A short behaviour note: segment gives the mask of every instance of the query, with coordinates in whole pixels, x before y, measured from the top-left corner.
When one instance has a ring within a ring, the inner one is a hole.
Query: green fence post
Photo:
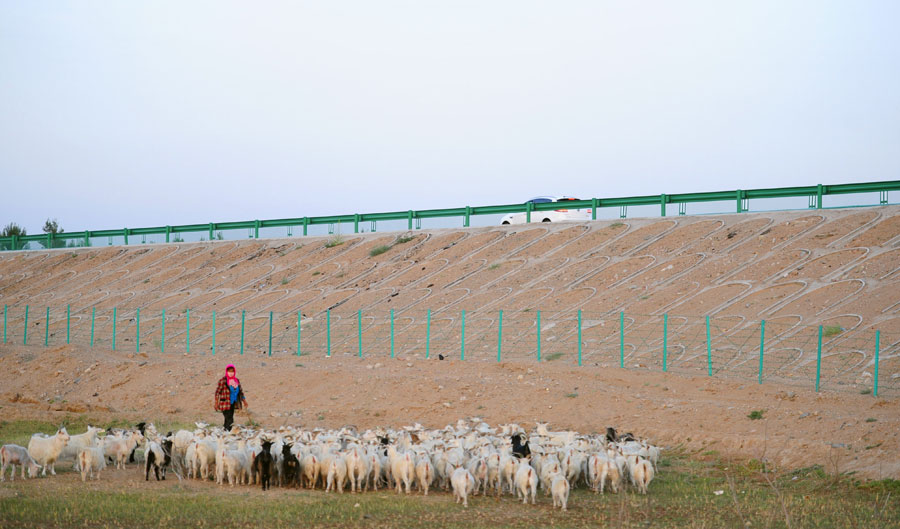
[[[357,314],[358,338],[358,357],[361,358],[363,350],[362,332],[361,309],[358,309]]]
[[[578,309],[577,318],[577,325],[578,353],[578,366],[582,366],[582,311]]]
[[[526,203],[526,223],[531,223],[531,213],[533,209],[533,202],[530,201]]]
[[[408,222],[408,230],[412,230],[413,228],[413,211],[409,209],[407,218]]]
[[[299,310],[297,313],[297,356],[301,356],[301,322],[302,314]]]
[[[592,220],[597,220],[597,211],[599,200],[596,198],[592,198]]]
[[[186,353],[190,353],[190,309],[186,309]]]
[[[67,304],[67,321],[66,332],[67,330],[66,337],[66,343],[70,345],[70,318],[71,314],[70,313],[70,305]]]
[[[706,321],[706,338],[707,354],[708,376],[712,376],[711,353],[710,327],[710,319],[708,314],[705,319]]]
[[[124,244],[127,245],[129,244],[128,239],[129,230],[126,228],[124,228],[123,231]]]
[[[819,390],[821,367],[822,338],[823,334],[823,328],[820,324],[818,331],[817,359],[815,390],[817,393]]]
[[[502,329],[503,311],[501,310],[499,311],[498,328],[498,335],[497,358],[497,362],[501,362],[502,335]]]
[[[28,321],[29,307],[30,306],[26,305],[25,312],[25,319],[24,324],[25,322],[24,328],[23,345],[27,345],[27,341]]]
[[[216,351],[216,311],[212,311],[212,355],[215,355]]]
[[[259,220],[255,220],[254,223],[254,238],[257,239],[259,238],[259,234],[260,222]]]
[[[45,329],[45,337],[44,346],[47,346],[49,341],[49,322],[50,308],[48,307],[46,308]]]
[[[464,223],[464,227],[469,227],[470,225],[470,218],[472,209],[470,206],[466,206],[465,209]]]
[[[165,353],[165,326],[166,320],[165,313],[165,309],[162,309],[161,316],[161,339],[160,343],[161,353]]]
[[[326,331],[327,343],[326,356],[329,357],[331,356],[331,339],[330,314],[330,310],[326,310]]]
[[[620,326],[620,368],[624,368],[624,311],[620,311],[620,316],[619,320]]]
[[[667,198],[666,194],[661,194],[660,196],[661,216],[664,217],[666,216],[666,206]]]
[[[763,367],[764,349],[764,338],[765,320],[761,320],[760,341],[759,371],[758,378],[758,383],[761,384],[762,382]]]
[[[140,311],[139,307],[136,311],[136,352],[139,353],[140,351]]]
[[[7,317],[8,307],[5,303],[4,308],[4,314],[3,335],[3,344],[7,343]]]
[[[90,337],[90,347],[92,348],[94,345],[94,338],[95,322],[95,318],[96,308],[92,306],[91,332]]]
[[[268,352],[268,356],[271,357],[272,355],[272,340],[273,318],[273,311],[269,311],[269,337]]]
[[[392,308],[390,311],[390,338],[391,354],[391,358],[394,358],[395,354],[395,348],[394,317],[394,311]]]
[[[464,308],[461,312],[461,360],[465,360],[465,311]]]
[[[663,321],[664,325],[663,332],[664,330],[663,343],[663,372],[667,372],[667,313],[665,313]]]
[[[428,308],[426,318],[426,346],[425,359],[429,359],[430,349],[430,334],[431,312]]]
[[[541,332],[540,313],[539,309],[536,313],[536,320],[537,352],[537,362],[541,362]]]
[[[818,209],[822,209],[823,205],[822,198],[823,200],[823,193],[824,189],[822,184],[818,184],[817,187],[817,193],[816,208]]]
[[[875,337],[875,362],[874,367],[873,390],[873,396],[877,397],[878,393],[879,366],[880,339],[880,331],[877,330]]]
[[[113,311],[112,332],[112,350],[115,351],[116,349],[116,334],[117,312],[117,308],[114,307]]]
[[[241,318],[241,327],[240,350],[240,354],[243,355],[244,353],[245,331],[245,321],[246,311],[242,309]]]

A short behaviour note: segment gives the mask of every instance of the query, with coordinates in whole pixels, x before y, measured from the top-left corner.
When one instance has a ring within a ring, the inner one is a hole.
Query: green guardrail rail
[[[526,213],[529,217],[532,212],[549,211],[559,208],[557,203],[527,203],[371,213],[228,222],[98,230],[0,237],[0,250],[18,250],[31,241],[41,243],[45,249],[75,246],[91,246],[90,238],[122,237],[125,245],[129,245],[129,236],[165,235],[165,242],[172,242],[172,236],[187,233],[208,233],[209,240],[215,240],[218,232],[225,230],[246,229],[257,239],[261,228],[288,227],[302,227],[303,236],[307,235],[309,226],[353,223],[355,233],[359,233],[360,223],[383,221],[407,221],[409,230],[420,227],[422,219],[462,217],[464,227],[469,227],[471,216],[516,213]],[[829,185],[820,184],[809,186],[652,195],[611,198],[596,198],[567,202],[567,209],[592,209],[592,219],[596,220],[598,208],[618,207],[623,218],[629,206],[660,205],[660,216],[666,216],[668,204],[679,204],[679,214],[685,214],[685,204],[693,203],[731,201],[735,203],[737,213],[748,211],[750,199],[763,199],[809,197],[809,208],[823,209],[823,196],[868,193],[879,193],[879,205],[888,204],[888,192],[900,190],[900,180]]]

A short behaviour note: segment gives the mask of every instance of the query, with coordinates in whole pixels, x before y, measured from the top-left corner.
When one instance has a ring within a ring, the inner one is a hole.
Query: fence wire
[[[735,316],[644,315],[620,313],[520,310],[507,311],[417,310],[327,311],[310,316],[296,312],[235,311],[217,312],[184,309],[35,307],[18,305],[3,307],[3,343],[53,347],[68,344],[125,352],[210,354],[355,356],[367,358],[438,358],[467,361],[558,363],[613,369],[652,370],[807,387],[825,390],[894,395],[900,393],[900,333],[881,333],[871,327],[807,326],[784,320],[750,322]]]

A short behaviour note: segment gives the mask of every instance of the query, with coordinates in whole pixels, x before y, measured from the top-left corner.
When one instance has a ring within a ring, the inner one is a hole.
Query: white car
[[[567,221],[574,222],[591,220],[591,210],[567,209],[554,209],[556,210],[534,211],[531,212],[531,222],[562,222]],[[556,202],[577,201],[578,198],[563,196],[559,197],[555,196],[541,196],[530,199],[526,203],[536,204]],[[505,215],[501,220],[501,225],[518,224],[523,224],[527,222],[526,212]]]

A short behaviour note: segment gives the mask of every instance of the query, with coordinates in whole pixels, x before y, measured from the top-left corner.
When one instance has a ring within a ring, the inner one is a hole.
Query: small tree
[[[16,236],[21,237],[27,235],[27,233],[25,229],[14,222],[10,222],[8,225],[3,228],[2,232],[2,236],[5,237]]]
[[[2,232],[0,232],[0,236],[5,237],[17,236],[20,237],[24,236],[27,234],[25,229],[14,222],[11,222],[3,228]],[[2,243],[0,246],[3,250],[14,250],[18,248],[13,248],[11,243]]]
[[[56,235],[64,232],[64,229],[59,227],[57,219],[52,219],[48,218],[45,223],[42,229],[44,233],[52,234]],[[66,247],[66,242],[63,240],[53,240],[52,247],[55,248]]]

